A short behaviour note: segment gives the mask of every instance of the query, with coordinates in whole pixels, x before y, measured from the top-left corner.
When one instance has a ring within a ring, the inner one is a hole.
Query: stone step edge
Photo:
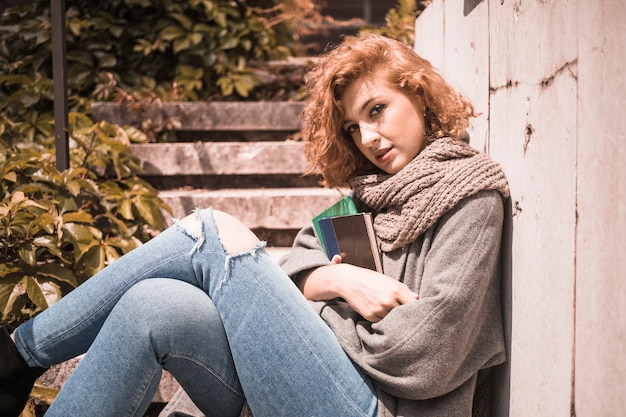
[[[92,117],[94,121],[104,120],[119,125],[140,127],[149,120],[152,126],[166,126],[172,130],[199,131],[298,131],[301,127],[301,114],[305,104],[301,102],[277,101],[265,102],[160,102],[156,103],[134,102],[94,102],[91,106]]]
[[[268,174],[294,174],[301,175],[306,171],[307,165],[304,155],[304,143],[295,141],[276,142],[202,142],[131,144],[131,153],[138,159],[145,175],[171,176],[184,175],[245,175]]]
[[[299,229],[310,224],[312,218],[348,194],[348,189],[336,189],[304,187],[300,188],[235,189],[209,190],[161,190],[158,195],[173,209],[173,215],[163,213],[167,224],[173,224],[173,218],[181,218],[193,212],[195,208],[211,207],[228,213],[236,217],[251,229],[265,229],[274,230]]]

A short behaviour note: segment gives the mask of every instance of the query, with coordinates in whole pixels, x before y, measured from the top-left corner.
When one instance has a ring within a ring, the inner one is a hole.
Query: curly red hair
[[[380,35],[368,35],[363,37],[345,41],[342,45],[324,55],[307,75],[308,102],[303,114],[305,153],[310,166],[309,173],[321,174],[325,185],[330,187],[345,186],[352,177],[371,171],[374,167],[358,150],[350,137],[342,130],[343,109],[341,99],[347,87],[361,76],[379,71],[407,95],[421,97],[425,105],[426,138],[431,141],[446,136],[460,138],[468,128],[470,118],[476,116],[473,105],[453,89],[435,70],[431,63],[418,55],[408,45]]]

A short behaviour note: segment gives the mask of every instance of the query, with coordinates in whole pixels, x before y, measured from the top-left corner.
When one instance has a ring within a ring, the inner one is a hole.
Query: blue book
[[[324,248],[327,256],[330,260],[335,255],[340,253],[332,221],[332,217],[326,217],[319,220],[319,226],[320,232],[319,236],[320,242]]]

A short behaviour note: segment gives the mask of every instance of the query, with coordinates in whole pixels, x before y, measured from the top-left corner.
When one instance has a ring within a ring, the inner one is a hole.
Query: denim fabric
[[[148,405],[158,385],[161,366],[171,371],[206,415],[236,416],[242,402],[241,389],[255,417],[304,416],[376,416],[377,399],[370,382],[345,354],[333,333],[313,310],[294,284],[267,253],[263,241],[247,252],[231,255],[224,250],[217,233],[211,209],[197,211],[204,229],[201,236],[193,236],[179,226],[174,226],[109,266],[34,319],[19,327],[15,335],[17,347],[31,366],[50,366],[89,351],[49,411],[49,416],[71,415],[100,416],[140,416]],[[208,296],[201,294],[190,286],[202,289]]]

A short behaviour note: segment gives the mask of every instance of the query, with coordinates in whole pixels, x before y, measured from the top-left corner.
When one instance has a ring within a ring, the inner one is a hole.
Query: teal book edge
[[[316,234],[325,252],[327,252],[327,247],[322,237],[320,225],[320,219],[345,215],[357,214],[358,212],[355,203],[351,196],[346,196],[313,218],[313,223]]]

